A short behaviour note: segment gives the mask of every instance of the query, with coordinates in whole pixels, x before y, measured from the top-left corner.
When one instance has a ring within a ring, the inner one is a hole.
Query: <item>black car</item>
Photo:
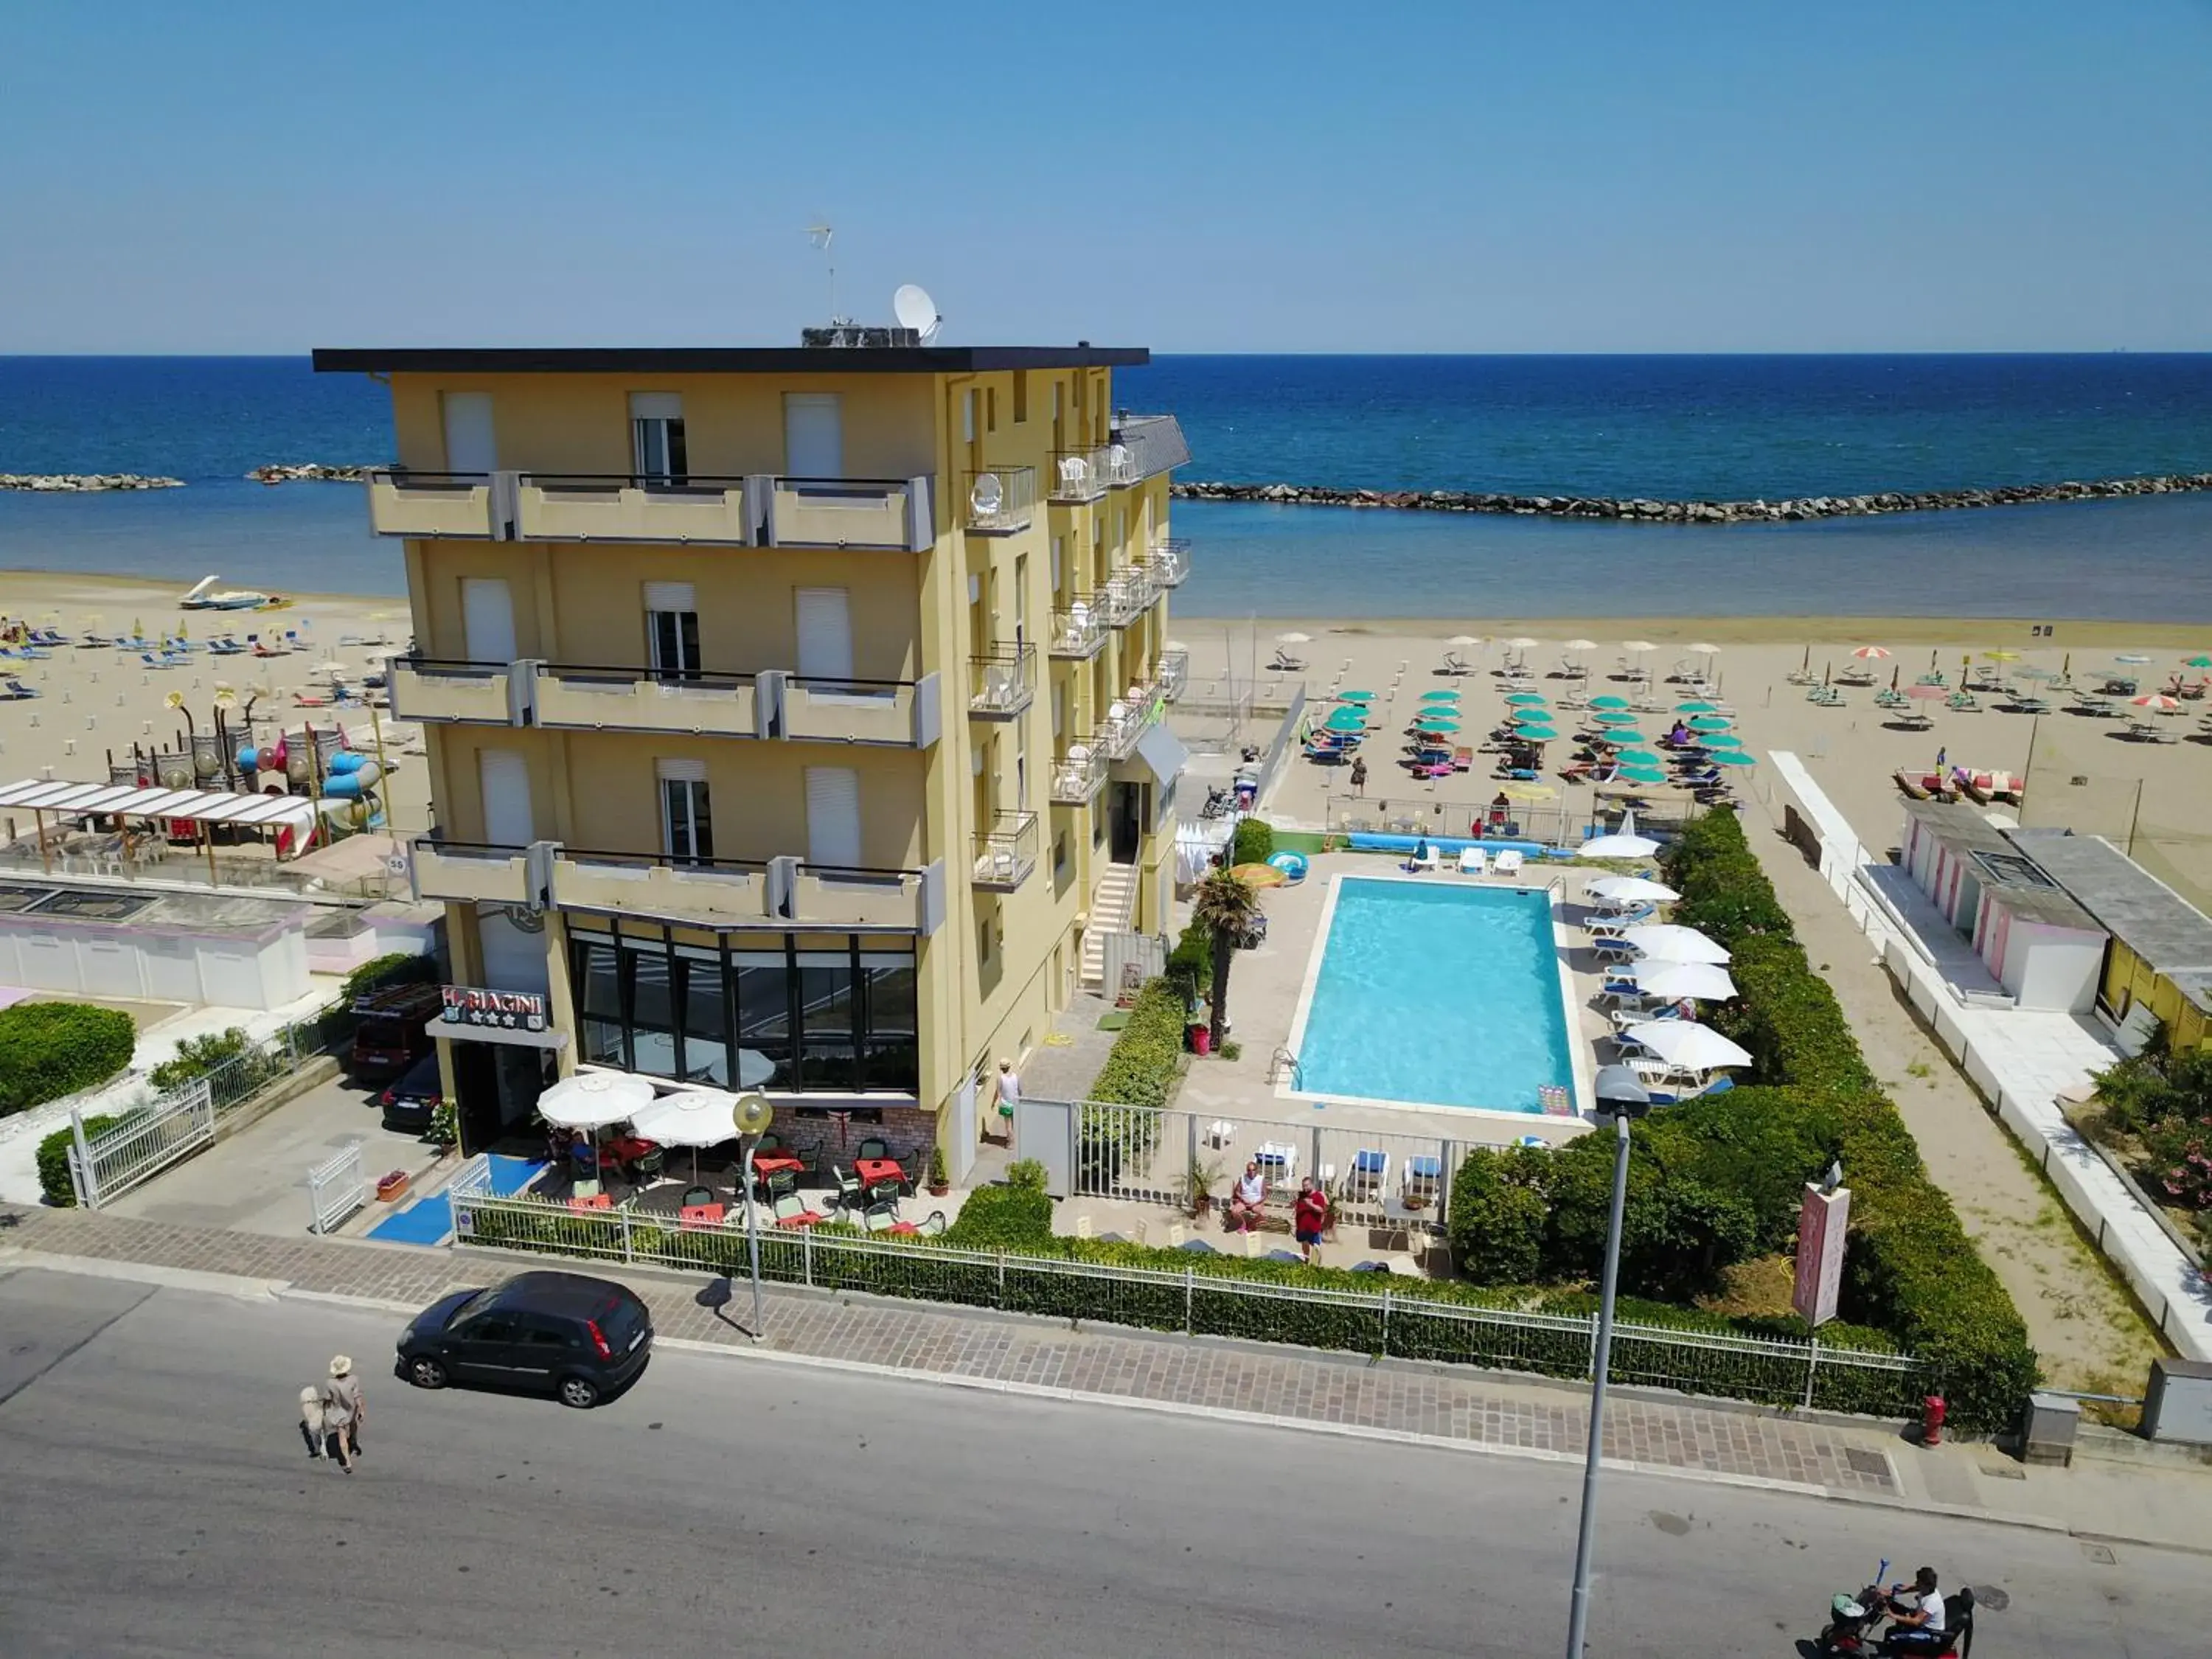
[[[398,1342],[399,1369],[407,1380],[425,1389],[468,1383],[552,1392],[570,1407],[586,1408],[633,1381],[647,1362],[653,1337],[649,1312],[639,1297],[621,1284],[555,1270],[523,1273],[495,1287],[451,1293],[423,1310],[409,1326]]]
[[[436,1109],[442,1103],[442,1085],[438,1057],[434,1051],[414,1061],[399,1079],[382,1092],[379,1099],[385,1127],[394,1130],[428,1133]]]

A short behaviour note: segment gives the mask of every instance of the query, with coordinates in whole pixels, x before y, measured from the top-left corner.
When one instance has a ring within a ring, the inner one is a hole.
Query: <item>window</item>
[[[975,441],[977,434],[977,392],[971,387],[963,393],[962,403],[963,441],[971,445]]]
[[[1063,582],[1064,551],[1064,536],[1056,535],[1052,538],[1050,573],[1052,587],[1055,599],[1060,596]]]
[[[848,590],[842,588],[801,588],[794,591],[797,672],[801,680],[824,682],[833,690],[836,682],[849,682],[854,672],[852,631]]]
[[[676,946],[674,964],[678,977],[678,1004],[682,1018],[682,1044],[679,1075],[686,1080],[724,1088],[730,1085],[727,1010],[723,975],[719,953],[695,947]]]
[[[988,969],[992,966],[994,955],[994,933],[993,918],[988,914],[978,918],[976,926],[977,958],[979,968]]]
[[[684,483],[687,471],[685,434],[680,397],[669,393],[632,393],[629,398],[633,443],[634,471],[641,483]]]
[[[1029,581],[1028,575],[1028,554],[1017,555],[1014,565],[1015,631],[1017,642],[1026,642],[1029,637],[1030,609],[1028,603]]]
[[[996,387],[987,387],[984,392],[985,428],[987,433],[995,432],[997,426]]]
[[[1012,396],[1012,419],[1017,425],[1027,422],[1030,386],[1030,370],[1018,370],[1014,373]]]
[[[790,1005],[791,985],[786,953],[777,952],[732,952],[731,963],[735,988],[741,1078],[754,1075],[763,1060],[771,1068],[768,1074],[742,1085],[789,1090],[798,1087],[797,1054]]]
[[[580,992],[583,1060],[628,1068],[619,958],[612,940],[577,940],[574,951],[574,981]]]
[[[700,672],[699,634],[695,588],[691,583],[647,583],[645,587],[649,663],[658,679],[666,682],[697,679]]]
[[[846,952],[801,951],[797,954],[799,1011],[802,1035],[799,1071],[805,1086],[848,1090],[860,1087],[857,1057],[854,963]]]
[[[1068,836],[1063,830],[1055,836],[1053,854],[1053,869],[1055,884],[1063,882],[1068,872],[1071,854]]]
[[[802,478],[833,479],[843,477],[842,401],[838,393],[790,392],[784,395],[787,475]]]
[[[658,766],[662,800],[665,851],[672,859],[684,862],[710,860],[713,855],[709,801],[704,762],[663,760]]]
[[[860,1029],[861,1087],[871,1089],[915,1089],[919,1073],[916,980],[914,957],[902,953],[863,952],[860,957],[863,1018]]]
[[[665,946],[640,941],[624,941],[624,951],[631,978],[632,1010],[629,1023],[632,1054],[631,1070],[642,1074],[673,1079],[678,1076],[672,964]]]

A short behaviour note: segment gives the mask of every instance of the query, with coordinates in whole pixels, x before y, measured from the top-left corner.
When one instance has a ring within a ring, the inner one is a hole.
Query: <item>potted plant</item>
[[[1223,1178],[1223,1170],[1218,1163],[1207,1164],[1194,1157],[1190,1161],[1186,1178],[1192,1213],[1194,1218],[1205,1217],[1210,1212],[1212,1192]]]
[[[439,1149],[441,1157],[453,1150],[459,1142],[458,1110],[453,1103],[441,1101],[433,1109],[431,1120],[424,1138]]]
[[[927,1188],[931,1196],[942,1197],[949,1194],[950,1189],[948,1172],[941,1147],[933,1144],[929,1155],[927,1176]]]

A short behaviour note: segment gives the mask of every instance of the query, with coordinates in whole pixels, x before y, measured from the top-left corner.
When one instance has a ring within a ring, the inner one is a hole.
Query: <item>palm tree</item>
[[[1212,939],[1211,1042],[1218,1052],[1225,1036],[1227,991],[1232,954],[1238,942],[1251,932],[1261,912],[1257,893],[1251,884],[1226,867],[1213,870],[1199,883],[1194,899],[1194,919],[1206,927]]]

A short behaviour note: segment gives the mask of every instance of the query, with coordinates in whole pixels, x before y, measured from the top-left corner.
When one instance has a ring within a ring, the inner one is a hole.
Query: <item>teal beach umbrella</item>
[[[1422,694],[1420,701],[1430,703],[1458,702],[1462,694],[1455,690],[1441,689],[1428,691]]]
[[[1615,751],[1615,759],[1625,764],[1644,767],[1657,767],[1662,764],[1662,757],[1651,750],[1640,748],[1624,748]]]
[[[1709,757],[1714,765],[1730,767],[1750,767],[1757,764],[1754,757],[1740,750],[1723,750],[1713,752]]]
[[[1359,732],[1364,729],[1366,715],[1364,710],[1356,707],[1344,707],[1333,711],[1324,723],[1325,729],[1338,732]]]
[[[1688,721],[1689,730],[1702,733],[1715,733],[1729,732],[1734,723],[1723,717],[1717,715],[1699,715]]]
[[[1638,718],[1629,712],[1608,711],[1597,714],[1593,718],[1595,724],[1607,728],[1620,728],[1633,726],[1638,724]]]
[[[1653,786],[1663,784],[1668,780],[1663,770],[1655,767],[1623,765],[1615,774],[1616,779],[1643,786]]]
[[[1547,743],[1556,740],[1559,735],[1555,729],[1548,726],[1533,725],[1520,728],[1516,735],[1522,741],[1535,743]]]
[[[1336,699],[1340,703],[1352,704],[1364,704],[1371,702],[1376,695],[1372,691],[1365,690],[1342,690],[1336,694]]]
[[[1589,698],[1589,706],[1594,709],[1613,710],[1626,710],[1630,707],[1628,700],[1617,695],[1607,694]]]

